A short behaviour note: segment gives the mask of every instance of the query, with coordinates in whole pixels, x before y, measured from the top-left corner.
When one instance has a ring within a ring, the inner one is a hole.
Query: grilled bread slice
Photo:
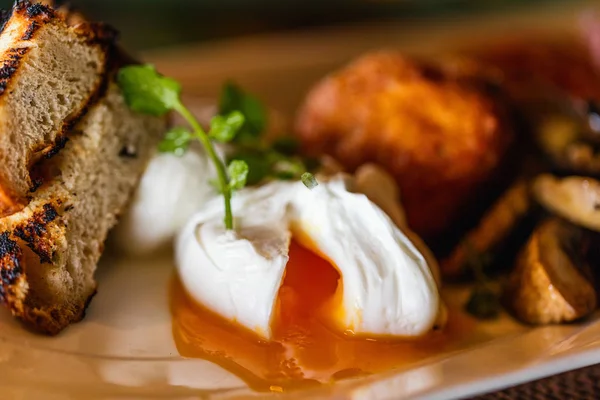
[[[0,217],[20,210],[28,203],[31,189],[40,183],[33,180],[30,174],[31,167],[42,158],[53,156],[64,144],[67,133],[104,90],[109,53],[116,35],[114,31],[103,25],[78,21],[74,24],[67,20],[67,15],[43,4],[26,1],[17,1],[7,16],[0,35],[0,167]]]
[[[46,162],[43,169],[47,182],[35,192],[31,201],[23,210],[0,220],[0,297],[7,304],[14,315],[36,330],[49,334],[56,334],[68,325],[83,318],[85,309],[95,292],[96,284],[93,275],[100,257],[108,231],[116,223],[118,215],[122,212],[150,156],[166,126],[165,120],[136,114],[128,109],[116,84],[111,82],[105,97],[92,107],[72,132],[69,140],[59,154]]]

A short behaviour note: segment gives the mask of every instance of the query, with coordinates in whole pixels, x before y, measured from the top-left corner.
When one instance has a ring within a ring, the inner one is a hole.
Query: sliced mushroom
[[[520,321],[532,324],[543,324],[567,322],[583,318],[595,310],[597,303],[597,296],[593,285],[586,276],[581,255],[582,229],[557,218],[552,218],[542,223],[534,232],[518,258],[516,267],[511,274],[504,295],[505,302]]]
[[[528,182],[522,180],[517,182],[506,191],[496,202],[484,216],[477,226],[467,234],[465,238],[441,264],[441,270],[444,276],[449,277],[458,275],[464,271],[464,267],[472,253],[485,254],[493,249],[509,236],[515,227],[528,213],[531,207]]]
[[[600,232],[600,182],[592,178],[573,176],[561,179],[550,175],[545,174],[537,177],[533,185],[533,192],[536,199],[539,203],[551,212],[575,224],[591,230]]]
[[[573,173],[596,176],[600,174],[600,135],[598,131],[600,122],[600,116],[596,115],[594,103],[586,102],[586,108],[585,115],[576,116],[564,114],[551,114],[541,119],[538,124],[536,137],[539,145],[558,169]]]

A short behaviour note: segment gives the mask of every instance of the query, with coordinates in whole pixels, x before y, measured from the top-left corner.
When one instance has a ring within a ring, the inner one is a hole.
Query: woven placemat
[[[474,398],[474,400],[524,399],[558,399],[562,400],[581,399],[600,399],[600,364],[572,371],[517,386],[500,391],[484,395]]]

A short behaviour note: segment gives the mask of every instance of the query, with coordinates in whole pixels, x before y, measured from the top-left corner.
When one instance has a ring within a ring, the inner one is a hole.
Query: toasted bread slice
[[[82,319],[87,304],[95,293],[96,285],[93,275],[100,257],[108,231],[116,223],[118,215],[122,212],[158,140],[165,129],[165,120],[133,113],[125,104],[117,86],[111,83],[106,96],[90,109],[73,131],[65,147],[57,156],[45,163],[44,170],[48,181],[34,193],[32,201],[22,210],[0,220],[0,297],[9,307],[14,315],[36,330],[49,334],[56,334],[69,324]]]
[[[0,34],[0,167],[0,217],[20,210],[28,203],[30,191],[41,182],[33,182],[30,173],[31,167],[42,158],[54,155],[65,143],[66,134],[84,114],[86,110],[102,94],[109,60],[109,51],[116,35],[112,30],[100,24],[92,24],[80,21],[74,25],[67,22],[66,14],[44,5],[27,1],[17,1],[8,16]]]

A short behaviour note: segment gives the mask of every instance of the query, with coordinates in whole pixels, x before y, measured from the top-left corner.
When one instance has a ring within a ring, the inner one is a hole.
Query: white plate
[[[50,338],[27,332],[5,312],[0,313],[0,379],[2,386],[2,398],[45,399],[89,398],[110,399],[141,398],[166,398],[177,399],[263,397],[265,393],[254,393],[236,376],[207,361],[186,359],[179,357],[172,338],[168,299],[168,286],[174,270],[169,255],[151,260],[133,260],[106,257],[101,263],[98,278],[101,289],[90,306],[84,322],[72,326],[57,337]],[[578,367],[600,362],[600,319],[595,318],[587,324],[554,326],[527,330],[503,316],[500,320],[478,325],[482,343],[464,351],[425,360],[402,370],[346,381],[307,392],[290,393],[289,398],[311,398],[326,397],[366,399],[405,398],[452,398],[495,389]],[[462,303],[465,297],[460,289],[450,295],[456,305]]]
[[[254,393],[236,376],[207,361],[180,358],[173,342],[168,304],[168,289],[173,270],[170,256],[148,260],[132,260],[106,255],[98,270],[99,292],[90,306],[84,321],[69,328],[57,337],[49,338],[27,332],[5,312],[0,313],[0,397],[8,399],[95,399],[164,398],[176,399],[265,397],[265,393]],[[569,3],[568,9],[546,7],[542,10],[483,18],[477,21],[431,21],[425,25],[399,27],[391,23],[272,37],[260,37],[198,47],[165,51],[148,55],[162,71],[183,81],[188,93],[214,97],[223,79],[234,78],[263,97],[268,103],[285,112],[293,109],[310,83],[334,67],[365,50],[390,45],[415,53],[431,53],[467,43],[473,36],[484,42],[505,34],[526,31],[530,34],[561,34],[572,31],[580,4]],[[465,397],[600,362],[600,315],[586,323],[530,329],[517,325],[507,317],[479,326],[480,344],[465,350],[425,360],[408,368],[346,381],[312,390],[287,394],[285,398],[350,398],[354,399],[441,398]],[[460,289],[452,300],[459,305],[464,299]]]

